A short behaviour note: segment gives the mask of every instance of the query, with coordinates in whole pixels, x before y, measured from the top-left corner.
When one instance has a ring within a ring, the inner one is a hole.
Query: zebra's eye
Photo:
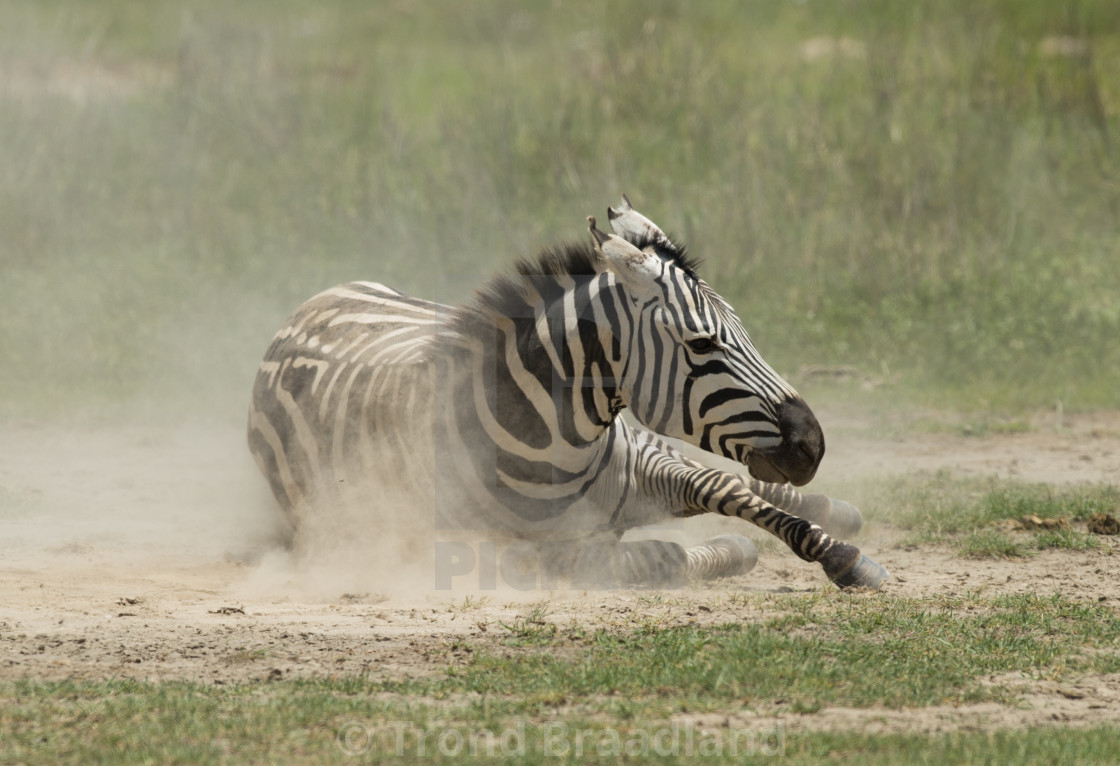
[[[700,337],[685,341],[692,351],[696,353],[703,354],[710,353],[716,349],[717,345],[713,338],[709,337]]]

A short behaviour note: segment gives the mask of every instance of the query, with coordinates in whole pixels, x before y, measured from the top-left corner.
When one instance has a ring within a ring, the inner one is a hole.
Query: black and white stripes
[[[679,516],[711,511],[741,517],[777,534],[800,555],[850,579],[856,549],[836,542],[815,525],[782,511],[759,497],[760,492],[787,508],[812,508],[821,521],[831,509],[827,501],[768,488],[767,482],[803,484],[812,478],[825,449],[820,427],[800,396],[760,357],[731,307],[696,275],[696,265],[680,246],[624,201],[608,211],[613,235],[591,226],[592,245],[570,245],[517,263],[513,274],[496,277],[467,305],[453,308],[409,297],[379,284],[353,283],[324,291],[300,307],[276,334],[257,375],[249,419],[249,445],[277,498],[296,524],[309,513],[344,503],[369,506],[369,524],[376,526],[378,487],[404,487],[438,530],[465,530],[537,543],[554,552],[551,564],[577,580],[592,569],[612,584],[672,584],[688,574],[729,574],[751,557],[725,540],[687,555],[671,544],[617,543],[624,530]],[[678,438],[746,465],[757,479],[708,469],[683,457],[651,432]],[[631,427],[619,415],[627,407],[643,427]]]

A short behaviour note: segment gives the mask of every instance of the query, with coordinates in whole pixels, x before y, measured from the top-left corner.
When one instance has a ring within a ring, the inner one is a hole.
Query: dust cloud
[[[119,562],[160,561],[182,556],[248,558],[275,539],[279,530],[268,508],[267,488],[249,481],[253,467],[237,430],[208,427],[150,427],[130,425],[69,426],[28,422],[4,425],[0,433],[0,486],[5,494],[3,553],[10,561],[49,554],[67,553]]]
[[[0,574],[31,583],[44,578],[88,584],[91,578],[118,584],[122,592],[142,580],[159,579],[184,590],[218,590],[233,599],[253,602],[422,601],[473,593],[519,595],[502,577],[486,575],[500,565],[501,550],[485,562],[486,545],[463,533],[433,529],[431,512],[408,488],[368,487],[349,502],[304,513],[296,534],[249,453],[243,429],[230,425],[141,425],[121,423],[80,426],[26,421],[0,425]]]
[[[296,521],[295,530],[285,522],[283,538],[265,552],[240,588],[247,598],[255,599],[285,596],[309,601],[411,599],[419,598],[433,590],[433,531],[422,508],[401,488],[381,485],[367,488],[360,497],[331,506],[318,506],[305,510]]]
[[[372,499],[367,508],[309,518],[296,546],[286,545],[286,521],[247,450],[243,430],[234,427],[105,425],[81,428],[27,423],[0,425],[0,553],[7,571],[30,576],[39,571],[70,571],[77,581],[114,572],[120,577],[167,574],[215,566],[231,566],[244,571],[235,579],[234,594],[243,598],[331,600],[346,594],[364,597],[413,594],[432,588],[432,570],[415,529],[410,528],[410,510],[386,492]]]

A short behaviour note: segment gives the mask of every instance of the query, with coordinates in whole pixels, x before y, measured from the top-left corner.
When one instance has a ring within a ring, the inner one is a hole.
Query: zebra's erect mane
[[[477,291],[473,300],[455,310],[451,324],[453,329],[461,331],[478,326],[478,322],[489,323],[496,317],[521,317],[532,316],[532,309],[527,300],[527,289],[537,292],[547,288],[549,283],[558,285],[561,277],[595,276],[603,271],[600,259],[590,244],[567,243],[556,248],[546,248],[534,259],[521,258],[514,263],[513,272],[496,275]],[[696,271],[700,261],[687,253],[685,247],[669,238],[655,238],[651,236],[648,240],[631,243],[640,249],[650,248],[662,259],[672,262],[692,277],[698,279]]]
[[[533,316],[532,294],[540,292],[562,292],[559,282],[562,277],[593,277],[603,270],[598,264],[598,257],[589,244],[567,244],[557,248],[544,249],[536,259],[519,259],[514,264],[512,273],[501,273],[493,277],[477,290],[472,300],[454,310],[449,327],[455,333],[473,334],[483,327],[490,325],[499,317],[524,318]]]
[[[575,276],[594,275],[603,270],[598,264],[598,258],[590,244],[569,243],[557,248],[545,248],[536,259],[519,259],[514,266],[515,273],[522,276],[531,276],[544,274],[552,276]]]
[[[520,259],[515,264],[515,273],[522,275],[533,275],[546,274],[556,276],[594,275],[603,269],[598,263],[598,257],[590,245],[568,243],[557,249],[547,248],[543,250],[536,260]],[[650,247],[662,259],[673,263],[693,278],[698,279],[699,260],[688,253],[685,245],[668,236],[659,239],[652,234],[641,240],[630,243],[642,251]]]

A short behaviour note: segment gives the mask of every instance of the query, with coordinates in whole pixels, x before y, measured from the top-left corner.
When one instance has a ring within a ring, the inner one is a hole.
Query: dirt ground
[[[296,564],[274,545],[276,512],[237,429],[116,427],[82,431],[24,422],[0,426],[0,679],[128,678],[193,680],[221,684],[250,680],[368,673],[373,677],[423,676],[469,660],[462,645],[498,645],[512,623],[534,606],[547,601],[548,619],[561,627],[575,621],[590,628],[758,621],[766,618],[766,598],[733,598],[738,593],[790,593],[827,585],[820,570],[771,545],[764,545],[758,566],[746,576],[673,592],[660,601],[642,592],[435,590],[432,580],[407,582],[371,567],[312,570]],[[1060,427],[1045,415],[1027,432],[968,436],[957,430],[878,438],[858,422],[833,417],[828,454],[815,486],[948,469],[962,475],[998,476],[1051,483],[1115,482],[1120,472],[1120,411],[1064,418]],[[937,547],[902,548],[886,525],[875,525],[857,543],[894,575],[882,592],[900,595],[1033,592],[1111,602],[1119,598],[1120,560],[1109,543],[1091,552],[1045,552],[1026,561],[965,560]],[[826,708],[810,715],[777,708],[738,714],[737,725],[781,723],[787,731],[862,728],[867,731],[938,731],[1020,727],[1054,722],[1087,725],[1120,718],[1120,676],[1097,677],[1070,684],[1008,678],[1024,690],[1019,708],[987,704],[913,711]],[[700,528],[678,527],[673,535],[703,537],[703,520]],[[690,723],[728,725],[727,715],[709,722],[701,715]]]

